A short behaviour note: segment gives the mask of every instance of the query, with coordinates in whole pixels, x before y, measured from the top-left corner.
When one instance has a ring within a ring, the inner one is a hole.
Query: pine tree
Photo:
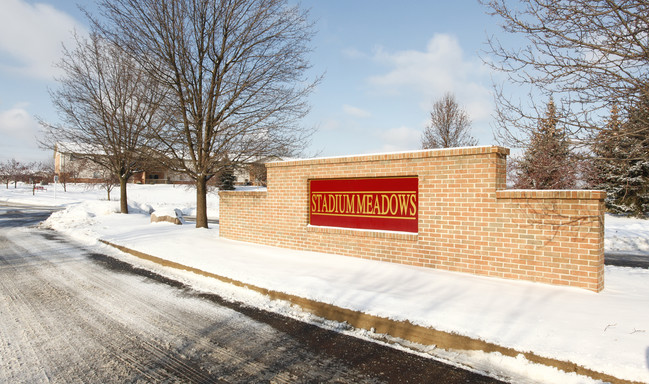
[[[645,160],[648,149],[646,142],[646,134],[641,133],[647,131],[646,123],[649,113],[647,100],[640,105],[630,108],[624,121],[620,118],[618,107],[614,106],[608,123],[604,129],[599,132],[592,149],[595,157],[594,165],[596,172],[595,188],[607,191],[606,206],[609,212],[620,214],[627,214],[638,217],[645,217],[649,209],[649,161]]]
[[[538,129],[532,133],[522,159],[515,161],[514,168],[514,187],[520,189],[567,189],[574,188],[576,183],[576,171],[575,162],[570,147],[570,143],[563,129],[557,126],[559,121],[555,104],[551,98],[548,104],[545,117],[539,119]]]
[[[234,174],[234,170],[233,166],[229,165],[225,166],[219,174],[219,190],[235,190],[235,185],[234,185],[236,178]]]

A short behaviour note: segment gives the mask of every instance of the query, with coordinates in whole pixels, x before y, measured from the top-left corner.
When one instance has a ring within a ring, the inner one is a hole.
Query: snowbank
[[[605,221],[606,226],[605,241],[606,253],[618,254],[649,255],[649,220],[630,218],[612,215],[607,215]]]

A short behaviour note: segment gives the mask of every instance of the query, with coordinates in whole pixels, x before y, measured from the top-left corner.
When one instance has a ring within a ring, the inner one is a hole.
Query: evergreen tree
[[[612,107],[611,116],[607,125],[598,135],[592,147],[595,158],[594,165],[596,172],[596,179],[593,184],[595,188],[607,191],[606,206],[609,212],[621,214],[628,214],[639,217],[644,217],[649,210],[649,162],[646,158],[648,148],[646,142],[647,135],[642,133],[647,131],[646,123],[649,113],[646,100],[641,105],[630,108],[624,121],[620,118],[617,106]]]
[[[234,190],[235,188],[234,184],[236,179],[233,166],[229,165],[225,166],[219,174],[219,190]]]
[[[514,187],[520,189],[567,189],[574,188],[576,183],[576,171],[575,162],[570,147],[570,143],[563,129],[558,127],[558,119],[556,107],[552,99],[548,103],[545,117],[539,119],[538,128],[532,132],[522,159],[514,162]]]

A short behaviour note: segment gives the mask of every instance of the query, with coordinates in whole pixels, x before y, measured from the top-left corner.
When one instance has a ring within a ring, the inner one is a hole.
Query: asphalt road
[[[645,255],[623,254],[611,254],[607,253],[605,256],[605,264],[609,265],[625,267],[640,268],[649,269],[649,258]]]
[[[136,267],[71,242],[56,232],[33,227],[50,214],[50,210],[0,206],[0,383],[137,383],[141,382],[190,383],[495,383],[499,381],[413,354],[341,334],[277,315],[221,299],[217,294],[201,294],[178,282]]]

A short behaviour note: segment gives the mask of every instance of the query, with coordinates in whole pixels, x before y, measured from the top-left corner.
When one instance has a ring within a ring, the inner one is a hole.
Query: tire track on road
[[[73,340],[92,334],[94,339],[101,340],[101,354],[96,349],[92,355],[108,356],[122,362],[121,371],[136,370],[146,381],[164,381],[173,377],[195,382],[207,382],[211,379],[201,370],[175,356],[169,349],[147,340],[154,335],[148,334],[138,325],[143,319],[131,314],[147,314],[146,319],[155,319],[170,318],[158,301],[150,303],[157,295],[148,295],[141,297],[132,290],[134,283],[141,283],[138,278],[111,275],[97,275],[96,266],[85,258],[79,258],[73,262],[60,262],[59,255],[44,256],[43,248],[30,242],[31,246],[30,252],[34,257],[34,262],[40,266],[37,274],[46,282],[44,292],[69,292],[74,293],[64,301],[75,304],[63,309],[68,322],[80,332],[70,335]],[[64,253],[70,249],[64,246],[58,252]],[[75,349],[70,342],[65,343],[71,350]],[[62,314],[54,314],[53,318],[58,318]],[[54,363],[58,366],[62,363],[58,361]],[[151,321],[144,321],[149,326]],[[157,330],[161,328],[148,326]],[[84,382],[96,381],[91,379]]]
[[[19,349],[10,350],[3,354],[9,364],[16,361],[28,361],[35,360],[40,362],[34,370],[20,368],[22,374],[17,377],[12,377],[11,380],[25,380],[31,382],[48,382],[59,376],[58,372],[65,370],[71,363],[70,355],[75,353],[74,349],[64,348],[68,353],[62,355],[55,353],[48,353],[54,344],[58,346],[68,340],[57,330],[53,330],[48,323],[54,314],[44,306],[34,304],[40,302],[46,302],[59,298],[51,294],[53,287],[41,279],[30,264],[31,259],[20,263],[20,268],[16,267],[15,262],[28,251],[14,243],[13,246],[3,248],[12,252],[8,255],[0,255],[0,263],[5,272],[10,271],[11,279],[1,278],[2,289],[8,299],[6,304],[7,312],[3,317],[10,317],[13,326],[11,332],[20,337],[20,342],[14,343]],[[70,382],[80,382],[85,377],[77,375],[75,379],[71,378]],[[71,360],[75,366],[84,362],[79,359]],[[54,370],[47,370],[42,367],[54,367]],[[4,334],[10,333],[6,326]],[[93,377],[86,377],[88,382]],[[8,373],[15,369],[7,369]],[[40,373],[35,377],[34,372]],[[32,298],[37,297],[37,302]],[[7,240],[3,239],[6,245]]]

